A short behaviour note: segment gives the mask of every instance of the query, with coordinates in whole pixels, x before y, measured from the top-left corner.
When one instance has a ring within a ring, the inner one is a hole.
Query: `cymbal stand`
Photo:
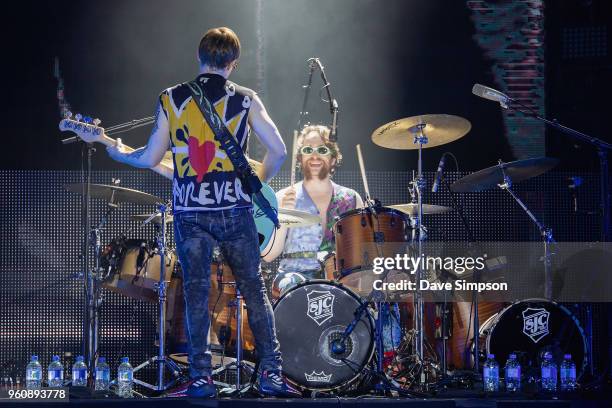
[[[96,150],[89,144],[87,144],[88,154],[88,173],[86,185],[85,203],[85,210],[87,234],[87,241],[84,252],[85,290],[85,297],[84,342],[84,353],[90,374],[90,378],[94,378],[94,373],[96,362],[98,357],[99,337],[99,314],[101,303],[100,289],[99,282],[105,278],[102,275],[101,261],[102,251],[101,234],[110,216],[114,210],[118,208],[115,198],[115,193],[113,192],[107,203],[107,210],[101,218],[99,223],[94,229],[91,225],[91,159],[92,153]],[[89,268],[90,260],[90,247],[92,247],[94,256],[94,263],[93,268]]]
[[[417,230],[418,234],[417,239],[417,256],[422,256],[423,246],[423,242],[425,235],[422,229],[422,220],[423,210],[422,193],[426,185],[423,175],[422,164],[422,154],[423,146],[428,143],[428,139],[424,131],[426,124],[422,123],[408,129],[408,131],[413,137],[413,143],[418,145],[418,158],[417,179],[412,181],[412,184],[417,196],[418,209],[416,217],[412,220],[413,224],[413,231]],[[424,350],[424,304],[423,295],[420,289],[420,282],[423,277],[423,272],[421,266],[421,262],[418,262],[415,274],[417,285],[415,292],[415,311],[414,328],[416,332],[415,341],[415,349],[417,357],[421,366],[421,371],[419,379],[419,383],[423,389],[426,385],[425,373],[423,366],[425,361]]]
[[[499,159],[499,167],[503,175],[503,182],[497,185],[499,188],[508,192],[512,197],[527,214],[536,225],[540,232],[544,246],[544,295],[547,300],[552,301],[552,263],[551,259],[552,255],[550,247],[555,241],[552,234],[552,230],[539,221],[535,216],[515,193],[512,189],[512,179],[504,172],[503,162]]]
[[[158,304],[158,355],[153,357],[134,368],[134,373],[153,363],[158,363],[157,384],[150,384],[141,380],[134,378],[134,383],[156,391],[163,391],[174,385],[180,375],[180,368],[169,358],[165,354],[165,322],[167,303],[167,298],[166,289],[167,285],[165,277],[166,271],[166,220],[168,208],[168,204],[160,204],[158,208],[160,212],[161,220],[160,231],[158,235],[158,244],[160,259],[160,276],[157,284]],[[169,383],[164,383],[164,374],[166,366],[174,377]]]

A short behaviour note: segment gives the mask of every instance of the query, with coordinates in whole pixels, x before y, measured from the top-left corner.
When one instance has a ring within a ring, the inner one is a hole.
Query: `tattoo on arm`
[[[140,168],[147,167],[140,162],[141,157],[145,154],[146,146],[144,146],[129,153],[121,154],[117,159],[125,164]]]
[[[138,159],[144,154],[146,147],[147,146],[144,146],[140,148],[133,151],[133,152],[126,154],[126,158],[129,160],[132,159]]]
[[[161,108],[161,103],[158,103],[155,115],[154,122],[153,126],[152,133],[155,133],[158,129],[159,127],[158,122],[161,112],[162,106]]]

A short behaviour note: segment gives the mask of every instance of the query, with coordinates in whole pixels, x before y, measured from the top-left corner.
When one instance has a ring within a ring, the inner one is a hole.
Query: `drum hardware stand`
[[[375,370],[369,370],[369,374],[377,379],[374,390],[384,396],[388,392],[393,391],[397,392],[400,396],[409,397],[424,397],[425,394],[420,393],[403,389],[397,386],[390,381],[385,374],[383,366],[384,348],[382,333],[383,326],[382,317],[382,310],[383,296],[380,291],[372,290],[365,299],[362,300],[360,306],[354,311],[354,319],[349,323],[340,337],[332,341],[330,347],[331,354],[337,355],[342,354],[346,351],[346,341],[359,323],[366,312],[369,304],[375,302],[377,309],[377,316],[374,330],[377,359]],[[390,270],[385,269],[381,276],[382,281],[386,280]]]
[[[156,391],[163,391],[173,386],[180,374],[180,369],[177,364],[165,355],[165,322],[167,303],[166,289],[167,285],[165,277],[166,269],[166,219],[169,203],[159,205],[161,220],[160,231],[158,237],[158,244],[160,259],[160,274],[159,281],[156,285],[158,296],[158,317],[159,321],[158,328],[158,355],[153,357],[137,366],[133,370],[134,373],[153,363],[158,363],[157,384],[150,384],[134,378],[134,383]],[[164,370],[167,367],[175,378],[168,383],[164,383]]]
[[[217,374],[224,371],[232,369],[236,369],[236,380],[234,390],[226,396],[236,396],[240,397],[246,392],[250,390],[252,386],[252,381],[243,387],[241,384],[241,371],[244,370],[248,372],[252,370],[243,360],[243,336],[242,329],[243,317],[244,299],[236,283],[237,282],[222,282],[222,278],[221,280],[220,285],[229,285],[234,286],[236,293],[235,299],[231,301],[230,306],[236,306],[236,356],[235,360],[214,370],[212,374]],[[219,270],[218,275],[223,275],[222,269]],[[222,268],[222,264],[220,264],[219,268]],[[221,286],[219,291],[222,291]]]
[[[474,363],[473,369],[476,374],[479,375],[480,368],[479,349],[479,336],[480,328],[478,302],[479,304],[478,293],[475,289],[473,293],[472,303],[474,308],[473,317],[473,338],[472,338],[474,349],[473,353]],[[463,210],[463,206],[459,204],[454,193],[451,189],[450,184],[442,174],[441,180],[451,198],[453,206],[459,215],[467,235],[468,243],[469,246],[474,245],[475,241],[473,234]],[[481,271],[478,269],[474,269],[474,277],[475,283],[479,283],[481,278]],[[446,374],[446,347],[444,350],[444,368],[445,366],[444,377]],[[454,155],[450,155],[455,159],[455,163],[458,171],[458,164]],[[446,291],[445,293],[445,300],[446,298]],[[485,268],[487,268],[485,263]]]
[[[418,231],[417,251],[417,256],[422,256],[423,249],[422,247],[425,236],[422,230],[422,218],[423,212],[422,193],[426,185],[423,175],[422,164],[423,164],[422,155],[423,145],[428,144],[428,139],[424,131],[426,124],[421,123],[408,129],[408,132],[412,134],[414,144],[418,144],[418,166],[416,179],[413,178],[412,185],[415,191],[417,197],[418,209],[416,217],[412,221],[416,224],[416,228],[412,229]],[[419,383],[422,389],[426,387],[425,373],[423,369],[424,359],[424,302],[419,283],[423,276],[420,263],[419,261],[415,273],[415,277],[417,284],[415,292],[415,311],[414,328],[416,332],[415,341],[415,349],[421,368]]]
[[[552,256],[553,254],[550,250],[551,245],[555,243],[551,229],[542,224],[513,191],[511,178],[505,174],[503,163],[500,159],[499,162],[499,167],[503,175],[503,183],[497,185],[499,188],[508,192],[512,197],[528,215],[531,220],[535,223],[540,232],[544,246],[544,255],[543,259],[544,265],[544,296],[547,300],[552,301]]]
[[[515,99],[506,96],[506,101],[501,106],[506,109],[512,110],[543,122],[547,125],[568,135],[575,139],[589,144],[596,148],[599,160],[600,168],[600,187],[601,195],[600,200],[601,222],[601,241],[608,242],[612,239],[611,222],[611,211],[612,211],[608,159],[608,152],[612,150],[612,144],[611,144],[600,139],[583,133],[563,125],[559,123],[556,119],[550,120],[543,117],[539,116],[538,112]]]

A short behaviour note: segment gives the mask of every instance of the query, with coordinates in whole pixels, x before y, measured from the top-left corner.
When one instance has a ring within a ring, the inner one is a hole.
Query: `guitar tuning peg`
[[[89,116],[85,116],[83,119],[84,122],[88,124],[91,124],[92,122],[92,118]]]
[[[83,116],[79,113],[78,112],[75,116],[76,121],[80,122]]]
[[[101,120],[98,118],[94,118],[96,119],[93,119],[93,123],[96,127],[97,126],[101,123]]]
[[[71,118],[73,114],[72,113],[71,111],[66,111],[64,114],[64,118],[69,119]]]

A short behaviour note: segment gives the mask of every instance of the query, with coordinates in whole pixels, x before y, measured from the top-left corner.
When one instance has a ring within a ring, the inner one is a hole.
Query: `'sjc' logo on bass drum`
[[[333,317],[333,304],[335,295],[328,291],[312,291],[307,294],[308,305],[307,316],[316,322],[320,326],[325,322]]]
[[[550,313],[545,308],[527,308],[522,312],[523,318],[523,333],[529,337],[535,344],[549,333],[549,325],[548,325]]]

